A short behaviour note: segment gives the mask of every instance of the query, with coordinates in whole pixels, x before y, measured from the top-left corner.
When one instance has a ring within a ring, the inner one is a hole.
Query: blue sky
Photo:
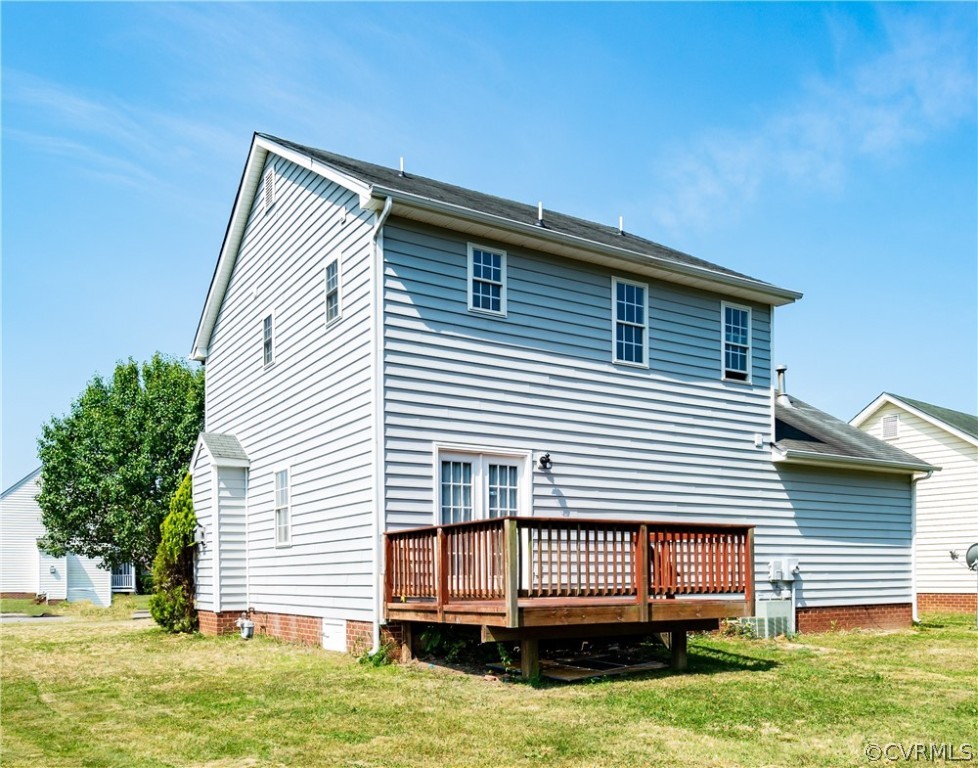
[[[788,390],[845,420],[884,390],[975,413],[978,345],[977,4],[256,4],[6,3],[2,4],[2,479],[4,488],[36,466],[35,443],[42,423],[65,412],[95,372],[109,373],[119,359],[188,354],[253,130],[396,167],[399,156],[416,173],[615,225],[622,214],[628,230],[806,295],[777,313],[775,359],[788,365]]]

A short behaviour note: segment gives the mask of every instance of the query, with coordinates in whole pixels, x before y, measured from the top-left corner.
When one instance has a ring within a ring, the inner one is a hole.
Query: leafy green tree
[[[103,560],[110,566],[131,562],[144,566],[151,563],[161,540],[161,525],[171,499],[184,475],[203,421],[204,401],[204,369],[158,354],[142,366],[131,359],[118,364],[110,381],[96,375],[63,418],[54,418],[44,426],[38,444],[42,463],[41,488],[38,499],[47,533],[40,545],[56,557],[68,551]]]
[[[168,632],[194,632],[197,627],[197,618],[194,606],[193,559],[194,532],[196,527],[196,516],[193,508],[191,475],[187,474],[174,495],[168,513],[161,526],[161,541],[154,560],[153,569],[154,591],[149,600],[150,612],[156,622]]]

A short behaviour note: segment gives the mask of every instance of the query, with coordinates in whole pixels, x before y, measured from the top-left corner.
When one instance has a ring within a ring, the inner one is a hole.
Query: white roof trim
[[[888,393],[883,393],[850,420],[851,425],[858,428],[878,410],[885,405],[892,404],[943,430],[948,433],[978,447],[978,438],[968,434],[950,425],[946,422],[920,410],[909,404],[899,398]]]
[[[594,263],[606,263],[613,260],[639,273],[706,288],[721,286],[731,295],[765,304],[780,306],[801,299],[801,293],[730,275],[715,272],[707,268],[672,262],[666,259],[594,242],[588,239],[544,229],[502,217],[366,183],[327,164],[255,133],[253,139],[218,260],[195,336],[190,359],[204,362],[208,356],[210,340],[236,260],[266,159],[270,152],[305,168],[357,194],[363,208],[380,209],[389,197],[404,209],[424,210],[452,219],[479,223],[497,232],[513,232],[523,239],[568,247],[597,256]]]
[[[733,295],[760,303],[781,306],[802,298],[802,293],[753,280],[717,272],[705,267],[681,263],[624,248],[607,245],[581,237],[542,228],[534,224],[522,222],[483,212],[380,186],[373,186],[374,199],[367,205],[376,208],[388,197],[395,199],[395,212],[405,216],[404,208],[424,210],[452,218],[484,224],[495,230],[507,230],[534,241],[559,243],[577,250],[615,259],[626,264],[632,270],[673,281],[678,274],[690,278],[704,287],[721,286]]]
[[[772,454],[772,460],[776,463],[813,466],[825,468],[852,469],[864,469],[881,472],[913,474],[919,472],[939,471],[941,468],[921,462],[912,463],[898,462],[877,459],[863,458],[788,449],[783,449],[774,444]]]
[[[9,487],[0,494],[0,499],[5,498],[9,495],[41,473],[42,467],[38,467],[16,482]]]

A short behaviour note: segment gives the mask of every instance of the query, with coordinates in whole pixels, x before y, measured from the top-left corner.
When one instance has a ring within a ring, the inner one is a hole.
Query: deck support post
[[[403,622],[401,626],[402,632],[400,651],[400,663],[407,663],[411,661],[413,657],[413,626],[411,622]]]
[[[635,561],[637,570],[636,579],[636,597],[639,607],[639,621],[644,622],[649,621],[650,562],[650,542],[647,524],[639,525],[636,544],[636,556]]]
[[[752,527],[747,530],[746,543],[745,584],[745,599],[747,603],[748,611],[747,616],[756,616],[754,574],[754,539],[755,529]]]
[[[540,672],[539,655],[539,641],[535,638],[522,638],[520,641],[521,663],[521,676],[524,681],[528,681],[538,677]]]
[[[505,615],[507,628],[519,627],[519,615],[518,598],[520,585],[519,566],[519,541],[517,520],[508,518],[503,521],[504,582]]]
[[[435,591],[436,595],[437,617],[439,623],[444,622],[444,606],[447,601],[449,584],[448,571],[449,562],[448,543],[443,527],[438,527],[436,535],[435,564],[436,587]]]
[[[687,669],[687,633],[685,629],[682,630],[672,631],[669,645],[671,654],[671,666],[674,671],[679,672],[685,672]]]

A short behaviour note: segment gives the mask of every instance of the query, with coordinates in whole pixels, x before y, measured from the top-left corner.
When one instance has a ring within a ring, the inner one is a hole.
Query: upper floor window
[[[881,420],[882,432],[883,439],[896,439],[899,435],[899,416],[896,414],[884,415]]]
[[[276,197],[276,170],[274,164],[270,164],[266,169],[263,177],[262,188],[262,195],[264,212],[268,213],[274,205]]]
[[[327,264],[325,271],[325,305],[326,323],[329,324],[340,318],[340,286],[339,263],[339,259],[335,259]]]
[[[614,315],[614,349],[613,362],[648,367],[646,356],[648,325],[648,289],[647,285],[613,277]]]
[[[506,315],[506,252],[493,250],[468,244],[468,283],[469,309],[473,310],[502,315]]]
[[[290,495],[289,472],[288,468],[274,472],[274,510],[275,542],[277,546],[287,545],[291,542],[290,509]]]
[[[723,378],[741,381],[750,381],[750,358],[751,312],[750,308],[722,303],[723,321]]]
[[[273,315],[269,314],[263,318],[262,332],[263,336],[263,363],[266,367],[272,364],[274,360],[273,320]]]

